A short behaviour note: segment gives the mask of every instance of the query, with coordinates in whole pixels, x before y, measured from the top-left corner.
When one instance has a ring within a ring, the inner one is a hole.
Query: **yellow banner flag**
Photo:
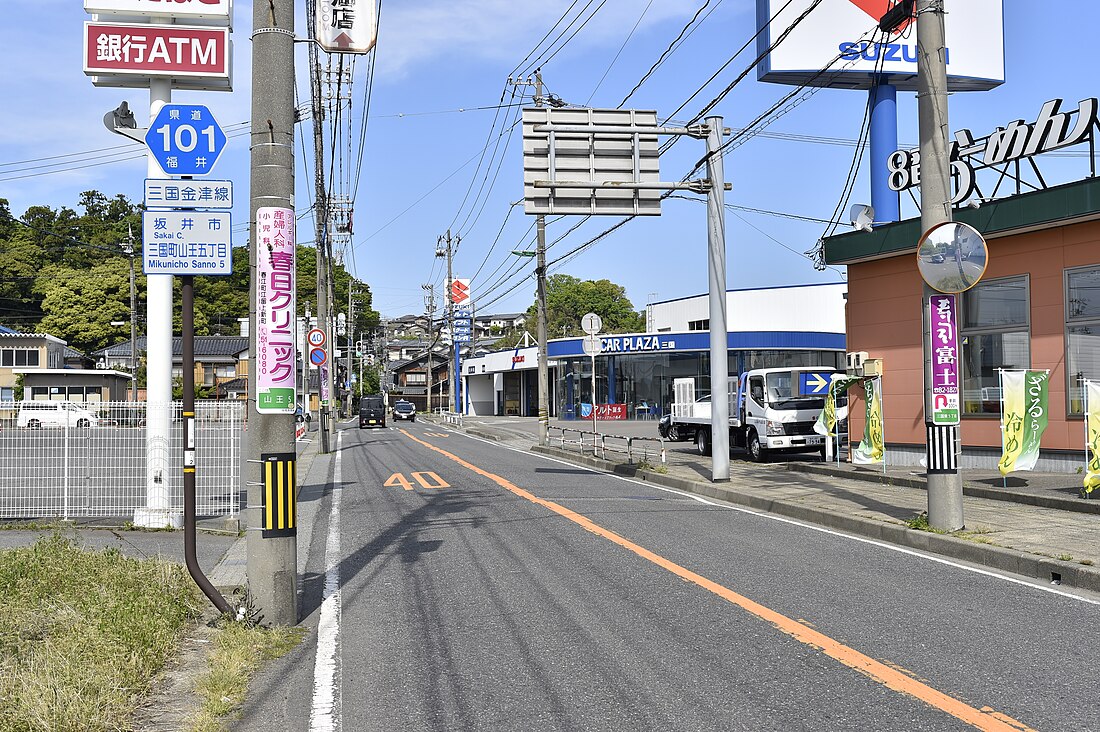
[[[1086,418],[1087,450],[1087,465],[1082,494],[1088,496],[1100,488],[1100,382],[1085,381],[1087,413]]]

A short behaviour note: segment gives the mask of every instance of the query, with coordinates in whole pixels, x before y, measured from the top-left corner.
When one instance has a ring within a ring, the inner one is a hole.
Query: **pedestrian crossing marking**
[[[433,432],[425,432],[424,435],[430,437],[434,437],[445,438],[449,437],[449,434],[445,433]]]

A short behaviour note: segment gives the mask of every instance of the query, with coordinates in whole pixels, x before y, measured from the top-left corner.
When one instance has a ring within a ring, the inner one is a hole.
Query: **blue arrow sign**
[[[209,174],[226,144],[226,136],[208,108],[202,105],[164,104],[151,124],[145,138],[147,145],[163,171],[168,175],[189,176]]]
[[[815,395],[823,395],[827,394],[829,385],[831,381],[831,372],[800,372],[800,395],[804,396]]]

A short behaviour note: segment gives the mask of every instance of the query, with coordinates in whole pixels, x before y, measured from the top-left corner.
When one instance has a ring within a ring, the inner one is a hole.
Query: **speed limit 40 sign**
[[[145,138],[146,144],[164,172],[169,175],[190,176],[209,174],[226,144],[226,135],[205,105],[164,104],[152,122]]]

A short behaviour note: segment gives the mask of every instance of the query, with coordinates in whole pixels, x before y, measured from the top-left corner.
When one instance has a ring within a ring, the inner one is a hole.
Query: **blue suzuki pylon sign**
[[[210,173],[226,144],[226,136],[208,108],[204,105],[164,104],[154,119],[145,137],[146,143],[163,171],[168,175],[185,176],[205,175]]]

